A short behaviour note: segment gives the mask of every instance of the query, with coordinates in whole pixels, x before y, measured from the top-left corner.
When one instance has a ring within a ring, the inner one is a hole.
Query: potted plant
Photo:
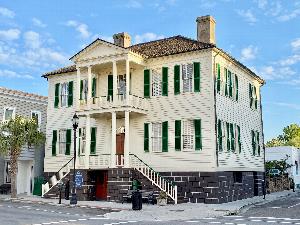
[[[167,205],[167,201],[168,197],[166,193],[167,192],[161,191],[160,190],[159,196],[157,198],[157,204],[161,206],[163,206]]]

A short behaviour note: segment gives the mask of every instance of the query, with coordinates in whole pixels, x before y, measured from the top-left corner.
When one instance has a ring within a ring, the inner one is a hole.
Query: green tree
[[[6,156],[10,157],[10,165],[11,187],[11,197],[16,199],[17,195],[16,181],[16,177],[18,170],[18,166],[17,162],[21,152],[25,147],[30,148],[34,146],[39,146],[37,145],[44,143],[45,137],[43,133],[39,131],[37,121],[34,119],[30,119],[17,115],[16,117],[0,124],[0,154]]]
[[[271,140],[266,143],[266,147],[286,146],[291,146],[300,147],[300,126],[297,124],[292,124],[283,128],[283,133],[276,138],[271,139]]]

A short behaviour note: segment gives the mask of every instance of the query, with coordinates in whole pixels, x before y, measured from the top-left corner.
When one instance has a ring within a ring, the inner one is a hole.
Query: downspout
[[[217,167],[219,167],[219,163],[218,150],[218,144],[217,127],[217,119],[216,98],[216,68],[215,61],[216,57],[220,54],[220,51],[218,51],[216,55],[212,57],[214,58],[213,63],[213,79],[214,95],[214,104],[215,120],[215,126],[216,142],[216,159]]]
[[[260,113],[261,117],[262,137],[264,159],[263,161],[264,165],[264,173],[263,177],[264,175],[263,182],[263,199],[267,198],[266,197],[266,156],[265,151],[264,134],[263,124],[262,109],[261,92],[261,90],[260,90],[259,89],[260,103]],[[261,86],[260,88],[261,89]]]

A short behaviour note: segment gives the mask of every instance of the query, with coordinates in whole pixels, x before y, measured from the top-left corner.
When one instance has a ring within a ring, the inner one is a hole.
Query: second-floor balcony
[[[148,103],[147,99],[134,95],[129,94],[128,97],[126,95],[120,94],[115,96],[109,95],[111,96],[106,96],[94,97],[89,100],[87,99],[80,100],[80,103],[78,111],[79,112],[89,111],[91,113],[103,113],[115,111],[124,111],[128,110],[139,113],[144,114],[146,114],[148,110]]]

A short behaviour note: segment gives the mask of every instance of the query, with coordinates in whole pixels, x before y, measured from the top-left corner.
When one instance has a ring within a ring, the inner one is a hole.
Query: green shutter
[[[260,141],[259,132],[257,132],[257,140],[258,150],[257,148],[258,152],[259,157],[260,155]]]
[[[234,153],[235,149],[235,139],[234,126],[231,122],[230,125],[230,130],[231,144],[231,149]]]
[[[220,119],[219,118],[217,126],[218,128],[217,135],[218,133],[218,150],[221,151],[223,150],[222,141],[222,123]]]
[[[91,94],[92,98],[95,98],[96,96],[96,80],[95,76],[92,80],[92,93]]]
[[[225,96],[229,95],[228,94],[228,81],[229,83],[228,78],[228,72],[226,68],[224,68],[225,83]]]
[[[146,98],[150,98],[150,71],[149,69],[145,69],[144,72],[144,97]]]
[[[181,151],[181,120],[176,120],[175,123],[175,150],[177,151]]]
[[[253,155],[257,154],[256,153],[256,149],[255,138],[255,132],[252,130],[251,130],[252,144]]]
[[[56,84],[55,85],[55,92],[54,107],[57,108],[58,108],[59,102],[59,92],[60,84],[58,83]]]
[[[201,121],[200,119],[196,119],[195,121],[194,119],[194,124],[195,140],[195,148],[196,152],[197,150],[201,150],[202,148],[202,142],[201,127]]]
[[[68,85],[68,107],[72,106],[73,104],[73,81],[70,81]]]
[[[220,65],[218,62],[217,67],[217,91],[219,94],[221,87],[221,78],[220,69]]]
[[[257,109],[257,95],[256,86],[253,86],[253,90],[255,95],[255,100],[254,98],[255,104],[255,109]]]
[[[249,94],[250,104],[250,108],[252,108],[253,101],[252,90],[252,86],[249,82]]]
[[[236,74],[235,75],[235,86],[236,90],[235,97],[237,98],[235,98],[237,102],[238,100],[238,78]]]
[[[66,132],[66,150],[65,155],[70,155],[71,145],[71,129],[67,129]]]
[[[232,97],[233,95],[233,88],[232,79],[232,75],[231,71],[228,70],[228,74],[229,86],[229,96]]]
[[[149,125],[148,123],[144,123],[144,150],[145,152],[149,152]]]
[[[168,96],[168,67],[163,67],[162,70],[162,95],[164,96]]]
[[[198,62],[194,62],[193,66],[194,64],[194,92],[200,92],[200,63]]]
[[[166,121],[162,123],[162,152],[168,152],[168,121]]]
[[[82,99],[83,95],[82,97],[83,91],[83,80],[81,80],[80,83],[80,100],[82,100]]]
[[[227,151],[230,151],[230,124],[226,122],[226,126],[227,136]]]
[[[90,152],[91,154],[95,154],[96,152],[96,127],[92,127],[91,130],[91,137],[90,148]]]
[[[80,152],[81,142],[81,138],[82,128],[79,128],[79,132],[78,143],[78,155],[80,155],[80,154],[81,150]]]
[[[240,126],[237,125],[238,138],[237,136],[238,140],[239,153],[241,153],[241,137],[240,130]]]
[[[57,130],[53,130],[52,137],[52,156],[56,156],[56,150],[57,136]]]
[[[174,68],[174,93],[175,95],[180,94],[180,67],[179,65],[175,65]]]
[[[113,75],[108,75],[108,87],[107,91],[108,91],[107,95],[107,99],[108,101],[111,100],[112,102],[113,98]]]

